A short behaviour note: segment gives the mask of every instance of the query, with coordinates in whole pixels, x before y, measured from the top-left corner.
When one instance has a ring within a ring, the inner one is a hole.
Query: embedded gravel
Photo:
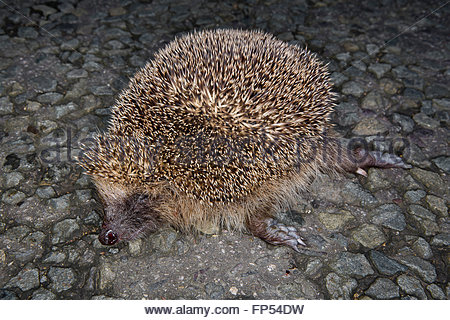
[[[351,1],[264,0],[242,1],[165,0],[0,1],[0,299],[389,299],[448,299],[449,221],[448,217],[450,154],[448,145],[450,101],[450,46],[448,35],[450,5],[444,1]],[[218,27],[261,29],[274,34],[282,40],[307,47],[328,64],[339,100],[332,118],[338,135],[346,139],[358,138],[372,148],[401,154],[412,169],[369,169],[367,178],[348,174],[336,179],[321,174],[290,212],[280,213],[280,220],[297,227],[309,243],[299,255],[288,248],[271,246],[249,235],[227,232],[184,236],[168,226],[143,239],[113,247],[103,247],[96,238],[101,223],[102,207],[92,184],[74,161],[80,145],[98,131],[105,130],[110,114],[109,108],[129,79],[157,50],[176,36],[195,30]]]

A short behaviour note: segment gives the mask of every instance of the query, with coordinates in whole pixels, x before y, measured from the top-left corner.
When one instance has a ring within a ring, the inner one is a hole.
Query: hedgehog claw
[[[367,173],[364,169],[360,168],[356,168],[358,169],[354,172],[361,175],[365,177],[367,177]]]

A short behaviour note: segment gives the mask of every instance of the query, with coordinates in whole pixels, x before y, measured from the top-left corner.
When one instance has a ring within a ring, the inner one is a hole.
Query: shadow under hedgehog
[[[199,230],[208,225],[247,231],[271,244],[288,246],[297,251],[305,244],[296,229],[278,222],[273,216],[294,202],[299,192],[303,191],[318,172],[334,173],[346,171],[365,174],[364,169],[371,166],[410,168],[398,157],[382,153],[342,149],[336,140],[329,138],[330,127],[329,116],[334,107],[334,96],[326,67],[309,51],[276,39],[272,35],[258,31],[228,30],[220,29],[197,32],[177,38],[156,53],[154,59],[146,64],[131,80],[129,87],[122,92],[112,110],[112,115],[107,132],[96,136],[93,145],[84,148],[78,162],[92,178],[105,205],[105,217],[99,239],[102,244],[111,245],[123,240],[132,240],[158,229],[166,222],[183,231]]]

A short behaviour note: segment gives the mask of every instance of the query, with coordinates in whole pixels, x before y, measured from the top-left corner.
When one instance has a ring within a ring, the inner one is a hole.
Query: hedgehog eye
[[[99,237],[99,241],[104,245],[111,245],[115,244],[118,240],[118,237],[116,233],[115,234],[112,230],[108,230],[105,232],[100,233]]]

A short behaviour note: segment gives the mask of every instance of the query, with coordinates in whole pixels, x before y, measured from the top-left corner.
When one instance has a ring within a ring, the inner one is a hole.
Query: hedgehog
[[[368,166],[409,168],[398,156],[342,148],[332,136],[331,113],[335,105],[336,95],[333,91],[327,68],[313,53],[296,45],[286,43],[265,32],[228,29],[219,29],[195,32],[178,37],[157,52],[152,59],[131,79],[128,87],[121,93],[112,109],[112,114],[106,132],[97,134],[92,144],[83,148],[78,161],[93,181],[104,204],[104,220],[98,239],[104,246],[139,238],[169,224],[178,230],[196,232],[211,226],[249,232],[270,244],[287,246],[297,251],[306,243],[297,230],[277,220],[276,213],[289,209],[300,193],[305,191],[318,172],[332,174],[345,171],[363,174]]]

